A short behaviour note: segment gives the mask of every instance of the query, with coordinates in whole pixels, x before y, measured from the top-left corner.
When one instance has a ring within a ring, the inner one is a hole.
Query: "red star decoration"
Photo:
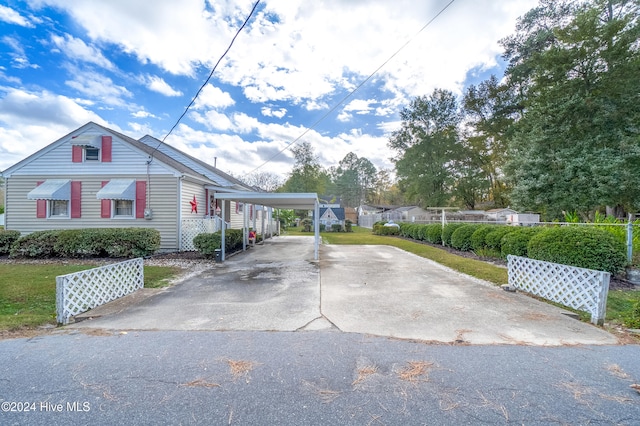
[[[194,194],[193,200],[189,202],[191,205],[191,213],[197,213],[197,201],[195,196]]]

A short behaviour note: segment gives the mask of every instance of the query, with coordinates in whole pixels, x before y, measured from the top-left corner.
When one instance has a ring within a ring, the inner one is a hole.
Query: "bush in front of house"
[[[56,231],[46,230],[48,231],[37,231],[21,237],[13,244],[10,250],[10,257],[24,257],[45,258],[54,256],[54,247],[57,240]]]
[[[321,223],[320,225],[319,223],[319,232],[325,232],[326,229],[326,225]]]
[[[611,234],[606,231],[595,228],[572,226],[546,228],[531,238],[527,247],[528,257],[539,260],[585,268],[605,271],[615,274],[623,270],[627,262],[625,245]]]
[[[449,223],[444,226],[442,230],[442,240],[446,246],[452,247],[451,246],[451,237],[455,230],[463,226],[464,226],[468,225],[464,223]]]
[[[299,222],[302,228],[302,232],[312,232],[313,221],[311,219],[307,218],[304,219]]]
[[[19,239],[21,235],[19,231],[7,230],[9,231],[0,229],[0,255],[9,254],[12,245]]]
[[[469,251],[472,249],[472,245],[471,238],[475,231],[478,229],[479,225],[475,224],[469,224],[457,228],[451,235],[451,247],[458,250],[463,251]]]
[[[98,228],[94,229],[60,230],[38,231],[19,238],[11,247],[10,256],[15,257],[32,257],[36,258],[51,257],[88,257],[105,256],[117,258],[130,258],[150,255],[157,251],[160,245],[160,233],[156,229],[148,228]]]
[[[530,239],[544,229],[540,227],[518,227],[512,232],[508,233],[501,238],[501,256],[506,259],[508,255],[511,255],[527,257],[528,253],[527,247]]]
[[[353,225],[352,221],[347,219],[346,221],[345,219],[345,232],[353,232],[352,225]]]
[[[215,256],[215,250],[221,248],[222,238],[221,230],[214,233],[203,233],[196,236],[193,240],[193,244],[200,253],[207,257],[211,257]],[[225,252],[230,253],[239,250],[242,246],[243,231],[236,229],[227,229],[225,232]]]
[[[342,232],[342,225],[340,224],[332,224],[331,227],[331,231],[334,232]]]

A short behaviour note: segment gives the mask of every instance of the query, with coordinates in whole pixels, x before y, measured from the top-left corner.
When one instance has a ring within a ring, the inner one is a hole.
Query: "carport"
[[[313,209],[315,218],[314,225],[315,246],[314,255],[315,260],[319,260],[319,222],[317,219],[319,216],[319,201],[316,193],[270,193],[248,192],[230,192],[228,193],[216,193],[215,197],[222,202],[221,210],[223,222],[226,222],[225,211],[225,205],[226,201],[232,201],[269,207],[280,209],[285,209],[304,210]],[[222,261],[225,261],[225,228],[222,226],[222,242],[221,246],[222,254]],[[245,236],[247,232],[247,227],[246,224],[243,225]]]

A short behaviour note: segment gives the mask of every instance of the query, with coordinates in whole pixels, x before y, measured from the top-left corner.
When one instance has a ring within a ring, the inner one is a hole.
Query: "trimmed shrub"
[[[59,230],[49,231],[38,231],[24,236],[13,244],[10,255],[14,257],[22,256],[27,257],[85,257],[106,256],[119,258],[123,257],[128,258],[152,255],[160,246],[160,233],[154,228],[101,228],[96,229]]]
[[[399,235],[399,229],[398,227],[390,226],[382,226],[381,233],[380,235]]]
[[[340,224],[332,224],[331,227],[331,231],[334,232],[342,232],[342,225]]]
[[[352,227],[352,221],[347,219],[346,221],[345,219],[345,232],[353,232]]]
[[[522,256],[527,257],[527,248],[528,244],[531,238],[543,230],[541,227],[518,227],[513,231],[503,236],[501,240],[501,256],[506,259],[508,255]]]
[[[444,226],[442,230],[442,234],[441,238],[445,245],[451,247],[451,237],[454,231],[459,228],[466,225],[468,225],[464,223],[449,223]]]
[[[477,252],[486,248],[485,237],[491,232],[496,229],[495,226],[497,225],[480,225],[474,232],[471,237],[472,250]]]
[[[302,232],[312,232],[313,221],[307,217],[300,222],[300,224],[302,227]]]
[[[325,232],[326,226],[326,225],[321,223],[320,225],[319,223],[319,232]]]
[[[12,246],[10,252],[11,257],[33,257],[44,258],[54,256],[54,246],[57,240],[56,231],[37,231],[19,238]]]
[[[193,241],[195,247],[200,253],[207,257],[211,257],[215,256],[215,250],[221,248],[222,239],[221,230],[214,233],[203,233],[196,236]],[[242,238],[243,234],[242,230],[234,229],[227,229],[225,232],[225,252],[230,253],[236,251],[242,247]]]
[[[516,227],[507,225],[501,225],[493,227],[495,228],[485,236],[485,247],[489,250],[496,252],[498,257],[501,252],[501,241],[503,236],[517,229]]]
[[[590,269],[607,271],[614,274],[622,271],[626,264],[625,245],[608,232],[595,228],[571,226],[546,228],[531,238],[527,248],[529,258]]]
[[[207,257],[215,257],[215,250],[221,248],[221,232],[217,232],[215,233],[202,233],[195,236],[193,240],[193,244],[198,252]]]
[[[20,232],[11,230],[9,231],[0,229],[0,255],[6,254],[10,253],[11,246],[20,238]]]
[[[425,229],[424,233],[426,241],[433,244],[442,244],[442,225],[438,223],[433,224],[425,225]]]
[[[462,251],[470,251],[472,248],[471,238],[474,232],[478,229],[479,225],[473,224],[469,224],[457,228],[451,235],[451,246],[456,249]]]

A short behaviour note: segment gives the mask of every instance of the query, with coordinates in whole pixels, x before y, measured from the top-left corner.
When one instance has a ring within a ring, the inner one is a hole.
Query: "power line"
[[[451,0],[432,18],[418,31],[401,46],[387,59],[367,77],[345,96],[341,99],[331,108],[295,139],[260,165],[245,175],[250,175],[264,166],[302,139],[308,132],[312,130],[337,109],[348,99],[351,97],[365,84],[409,44],[422,32],[431,24],[455,2],[455,0]]]
[[[212,69],[210,73],[204,82],[200,87],[192,99],[171,129],[170,129],[168,133],[163,137],[162,141],[163,143],[166,139],[173,131],[181,121],[184,117],[199,95],[211,78],[220,63],[230,50],[238,36],[244,28],[250,19],[253,15],[257,7],[261,0],[257,0],[250,12],[241,26],[237,31],[227,48],[224,52],[220,57]],[[160,144],[159,144],[150,155],[152,158],[154,152],[159,148]]]

